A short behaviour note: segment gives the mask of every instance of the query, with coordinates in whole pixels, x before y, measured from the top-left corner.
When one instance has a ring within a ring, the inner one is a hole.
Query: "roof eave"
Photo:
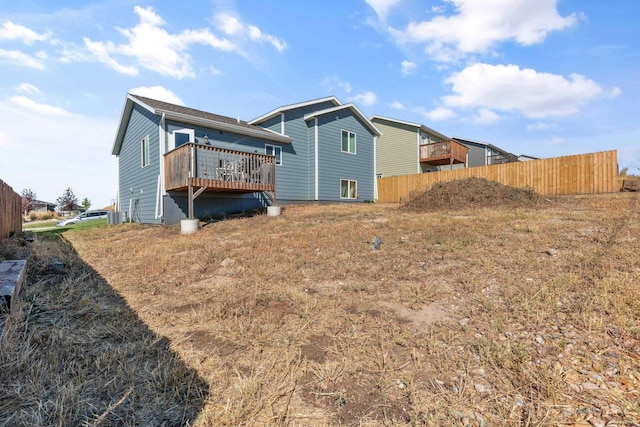
[[[369,129],[376,137],[382,135],[382,132],[378,129],[375,126],[353,103],[348,103],[331,108],[323,110],[316,111],[305,115],[304,120],[306,121],[321,115],[328,114],[333,112],[342,110],[346,108],[352,110],[355,114]]]
[[[206,127],[208,128],[230,132],[253,137],[265,139],[276,142],[285,143],[291,143],[293,139],[291,137],[262,129],[252,129],[227,123],[201,118],[195,117],[188,115],[165,110],[158,109],[155,113],[164,113],[167,120],[168,119]]]
[[[283,112],[294,109],[316,104],[329,101],[333,103],[338,106],[343,104],[335,96],[331,95],[326,97],[283,106],[277,108],[256,118],[253,119],[247,123],[254,125],[261,123],[275,117]]]

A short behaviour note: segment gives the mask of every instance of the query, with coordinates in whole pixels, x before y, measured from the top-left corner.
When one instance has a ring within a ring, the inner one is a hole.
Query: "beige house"
[[[378,137],[376,147],[376,173],[378,177],[382,177],[413,174],[441,170],[465,167],[467,160],[467,150],[465,146],[434,130],[424,125],[375,115],[369,120],[381,131],[382,135]]]

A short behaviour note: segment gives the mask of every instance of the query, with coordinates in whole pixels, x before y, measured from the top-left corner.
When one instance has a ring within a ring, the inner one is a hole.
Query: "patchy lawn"
[[[558,198],[529,206],[445,208],[423,210],[373,204],[284,207],[282,217],[257,216],[209,223],[194,235],[180,235],[179,229],[126,224],[37,237],[25,300],[0,349],[0,415],[2,424],[64,424],[67,416],[76,424],[133,425],[313,425],[513,425],[632,426],[640,420],[640,206],[637,193]],[[62,279],[45,271],[52,258],[65,260],[65,274]],[[377,251],[371,243],[377,235],[382,241]]]

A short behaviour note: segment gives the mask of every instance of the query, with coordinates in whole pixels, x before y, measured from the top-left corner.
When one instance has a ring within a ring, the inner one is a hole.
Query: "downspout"
[[[120,211],[121,204],[120,201],[120,157],[118,154],[117,158],[118,162],[118,179],[117,186],[116,203],[115,210],[116,212]]]
[[[378,137],[374,135],[373,140],[373,154],[374,172],[373,176],[374,182],[374,201],[378,199],[378,187],[377,182],[378,184],[377,173],[377,167],[374,165],[377,165],[377,141]]]
[[[165,113],[162,113],[159,126],[159,166],[160,172],[158,181],[156,211],[156,218],[162,219],[164,214],[164,208],[163,197],[165,193],[164,188],[164,154],[166,154],[166,146],[165,135],[166,133],[164,129],[165,125]]]
[[[319,158],[318,160],[319,154],[318,150],[319,144],[319,139],[318,134],[319,136],[318,125],[318,119],[317,116],[314,120],[314,151],[315,149],[314,157],[315,155],[314,162],[314,177],[315,181],[314,196],[314,200],[319,201],[319,171],[318,167],[319,163]]]
[[[420,130],[421,129],[417,128],[417,132],[416,136],[417,140],[416,139],[417,145],[417,173],[421,173],[420,160],[421,153],[420,150]]]

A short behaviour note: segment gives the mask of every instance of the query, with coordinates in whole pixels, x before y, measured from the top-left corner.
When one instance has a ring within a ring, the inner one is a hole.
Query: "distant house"
[[[370,119],[381,132],[382,136],[377,140],[376,157],[376,175],[380,177],[413,174],[455,168],[465,168],[467,160],[466,148],[459,143],[444,135],[422,124],[375,115]]]
[[[56,209],[57,204],[55,203],[48,202],[39,200],[33,200],[32,205],[32,210],[36,212],[45,212],[47,211],[54,212]]]
[[[452,139],[464,145],[468,150],[468,167],[481,166],[486,166],[521,161],[519,157],[507,151],[489,143],[484,142],[471,139],[454,136]],[[528,160],[536,159],[531,156],[526,156]]]
[[[135,221],[170,225],[190,216],[204,218],[262,207],[272,204],[302,201],[356,201],[373,200],[375,191],[374,158],[374,140],[380,133],[353,104],[341,104],[334,96],[281,107],[249,122],[139,96],[127,94],[112,152],[118,159],[118,188],[117,209]]]

